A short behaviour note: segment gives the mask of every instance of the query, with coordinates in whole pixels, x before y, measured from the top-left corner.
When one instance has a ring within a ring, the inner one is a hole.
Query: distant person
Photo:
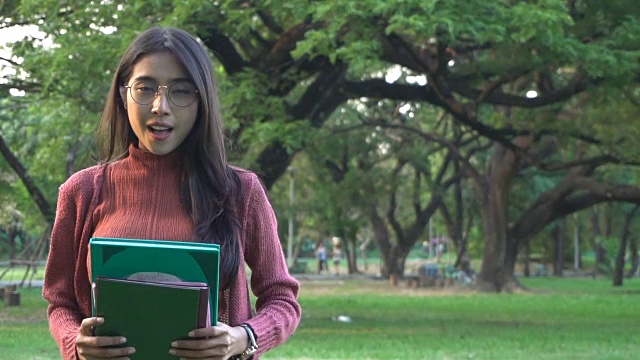
[[[180,29],[154,27],[141,33],[126,50],[115,72],[100,124],[98,135],[100,163],[71,176],[60,188],[42,294],[49,303],[48,316],[50,330],[64,360],[107,359],[128,359],[135,351],[122,336],[94,336],[93,329],[110,320],[91,316],[91,288],[88,246],[90,237],[104,237],[214,243],[221,246],[219,319],[211,319],[215,326],[197,329],[171,344],[156,344],[178,359],[258,359],[261,354],[285,342],[298,326],[302,312],[297,298],[300,283],[289,274],[278,235],[276,218],[262,183],[254,173],[230,165],[227,161],[223,126],[212,60],[197,38]],[[245,272],[245,263],[251,271],[250,283]],[[250,291],[256,297],[254,314]]]
[[[335,275],[338,276],[340,271],[340,265],[342,257],[342,251],[340,245],[335,245],[333,249],[333,251],[332,258]]]
[[[458,277],[462,284],[466,285],[471,283],[475,281],[475,272],[472,267],[469,257],[465,254],[461,259],[459,263],[459,269]]]
[[[318,246],[315,252],[318,264],[317,271],[318,274],[322,273],[323,270],[329,271],[328,267],[327,258],[327,250],[322,241]]]
[[[422,240],[421,248],[423,253],[428,256],[430,251],[430,247],[429,242],[428,240],[424,240],[423,242]]]

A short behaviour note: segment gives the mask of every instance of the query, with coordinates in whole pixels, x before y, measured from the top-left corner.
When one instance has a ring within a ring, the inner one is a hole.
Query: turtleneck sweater
[[[181,156],[178,150],[162,157],[140,150],[132,146],[128,157],[107,167],[102,188],[101,201],[93,214],[95,223],[94,237],[108,237],[130,239],[157,239],[181,241],[191,241],[194,225],[185,207],[181,204],[179,192],[180,184]]]
[[[193,223],[180,201],[179,190],[182,153],[175,152],[160,157],[131,146],[127,157],[113,163],[94,166],[74,174],[60,187],[42,296],[49,302],[48,311],[50,330],[59,347],[63,359],[77,359],[75,341],[81,321],[91,315],[89,238],[94,237],[109,237],[182,241],[192,241]],[[239,243],[241,256],[251,270],[250,285],[256,298],[255,317],[250,303],[245,266],[240,266],[234,285],[219,294],[219,321],[235,326],[244,323],[249,324],[256,334],[259,349],[254,358],[282,343],[294,332],[300,320],[301,310],[297,300],[299,283],[289,275],[277,232],[277,222],[263,186],[255,174],[245,170],[234,168],[241,181],[242,198],[235,206],[240,225]]]

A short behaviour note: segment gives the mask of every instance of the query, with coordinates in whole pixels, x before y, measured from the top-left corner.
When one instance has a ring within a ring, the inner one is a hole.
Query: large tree
[[[601,201],[636,200],[628,187],[597,181],[595,169],[627,162],[604,131],[599,138],[588,131],[608,123],[610,119],[573,116],[571,121],[562,121],[563,110],[575,110],[581,96],[606,85],[618,94],[626,87],[633,93],[638,76],[638,11],[633,0],[602,3],[594,0],[496,1],[443,2],[439,1],[393,1],[325,2],[293,0],[277,6],[270,1],[137,1],[133,3],[82,1],[61,5],[59,1],[9,1],[0,11],[5,20],[0,27],[35,24],[44,34],[12,46],[14,53],[25,61],[5,60],[3,65],[24,70],[30,76],[12,75],[3,88],[13,87],[41,95],[35,102],[54,93],[75,103],[95,123],[116,58],[132,37],[149,24],[179,25],[197,34],[218,59],[229,134],[243,164],[259,171],[269,188],[285,172],[294,154],[304,149],[306,133],[322,126],[338,107],[351,99],[384,99],[436,106],[449,113],[462,127],[494,142],[494,151],[486,160],[485,170],[468,168],[477,190],[477,203],[482,212],[485,250],[480,279],[484,289],[505,290],[513,280],[513,264],[520,244],[554,219]],[[509,190],[523,169],[543,169],[551,139],[567,139],[567,132],[588,143],[589,153],[569,164],[563,180],[545,193],[517,218],[509,217]],[[54,47],[42,47],[43,40],[53,42]],[[390,68],[400,75],[390,79]],[[598,157],[597,151],[607,148],[607,153]],[[533,223],[530,216],[541,218]]]

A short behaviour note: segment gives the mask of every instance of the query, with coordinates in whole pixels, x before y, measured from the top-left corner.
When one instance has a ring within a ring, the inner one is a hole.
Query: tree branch
[[[10,59],[4,57],[0,57],[0,61],[3,61],[7,62],[12,65],[19,68],[20,64]]]
[[[208,48],[213,52],[220,61],[224,67],[226,72],[231,75],[239,72],[247,66],[247,63],[236,49],[230,39],[218,29],[214,28],[209,28],[203,27],[203,30],[199,31],[198,35],[205,45]]]
[[[19,177],[30,195],[38,207],[45,220],[50,223],[54,221],[55,214],[51,206],[43,194],[30,176],[29,176],[27,171],[19,160],[9,148],[5,142],[3,137],[0,134],[0,152],[11,167]]]
[[[499,105],[526,108],[535,108],[553,104],[567,100],[578,93],[583,91],[588,87],[588,82],[585,76],[581,73],[577,73],[566,86],[543,95],[534,98],[530,98],[497,92],[493,92],[487,95],[484,99],[485,103],[495,105]],[[481,92],[472,88],[466,81],[456,82],[458,81],[452,81],[448,84],[453,91],[468,99],[477,99],[481,94]]]

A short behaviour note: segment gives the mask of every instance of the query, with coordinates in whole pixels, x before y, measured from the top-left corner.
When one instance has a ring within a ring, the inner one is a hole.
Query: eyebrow
[[[158,80],[150,76],[138,76],[138,77],[131,79],[135,82],[136,81],[151,81],[158,82]],[[169,79],[168,83],[173,83],[183,81],[192,82],[191,78],[179,77],[177,78],[173,78]]]

